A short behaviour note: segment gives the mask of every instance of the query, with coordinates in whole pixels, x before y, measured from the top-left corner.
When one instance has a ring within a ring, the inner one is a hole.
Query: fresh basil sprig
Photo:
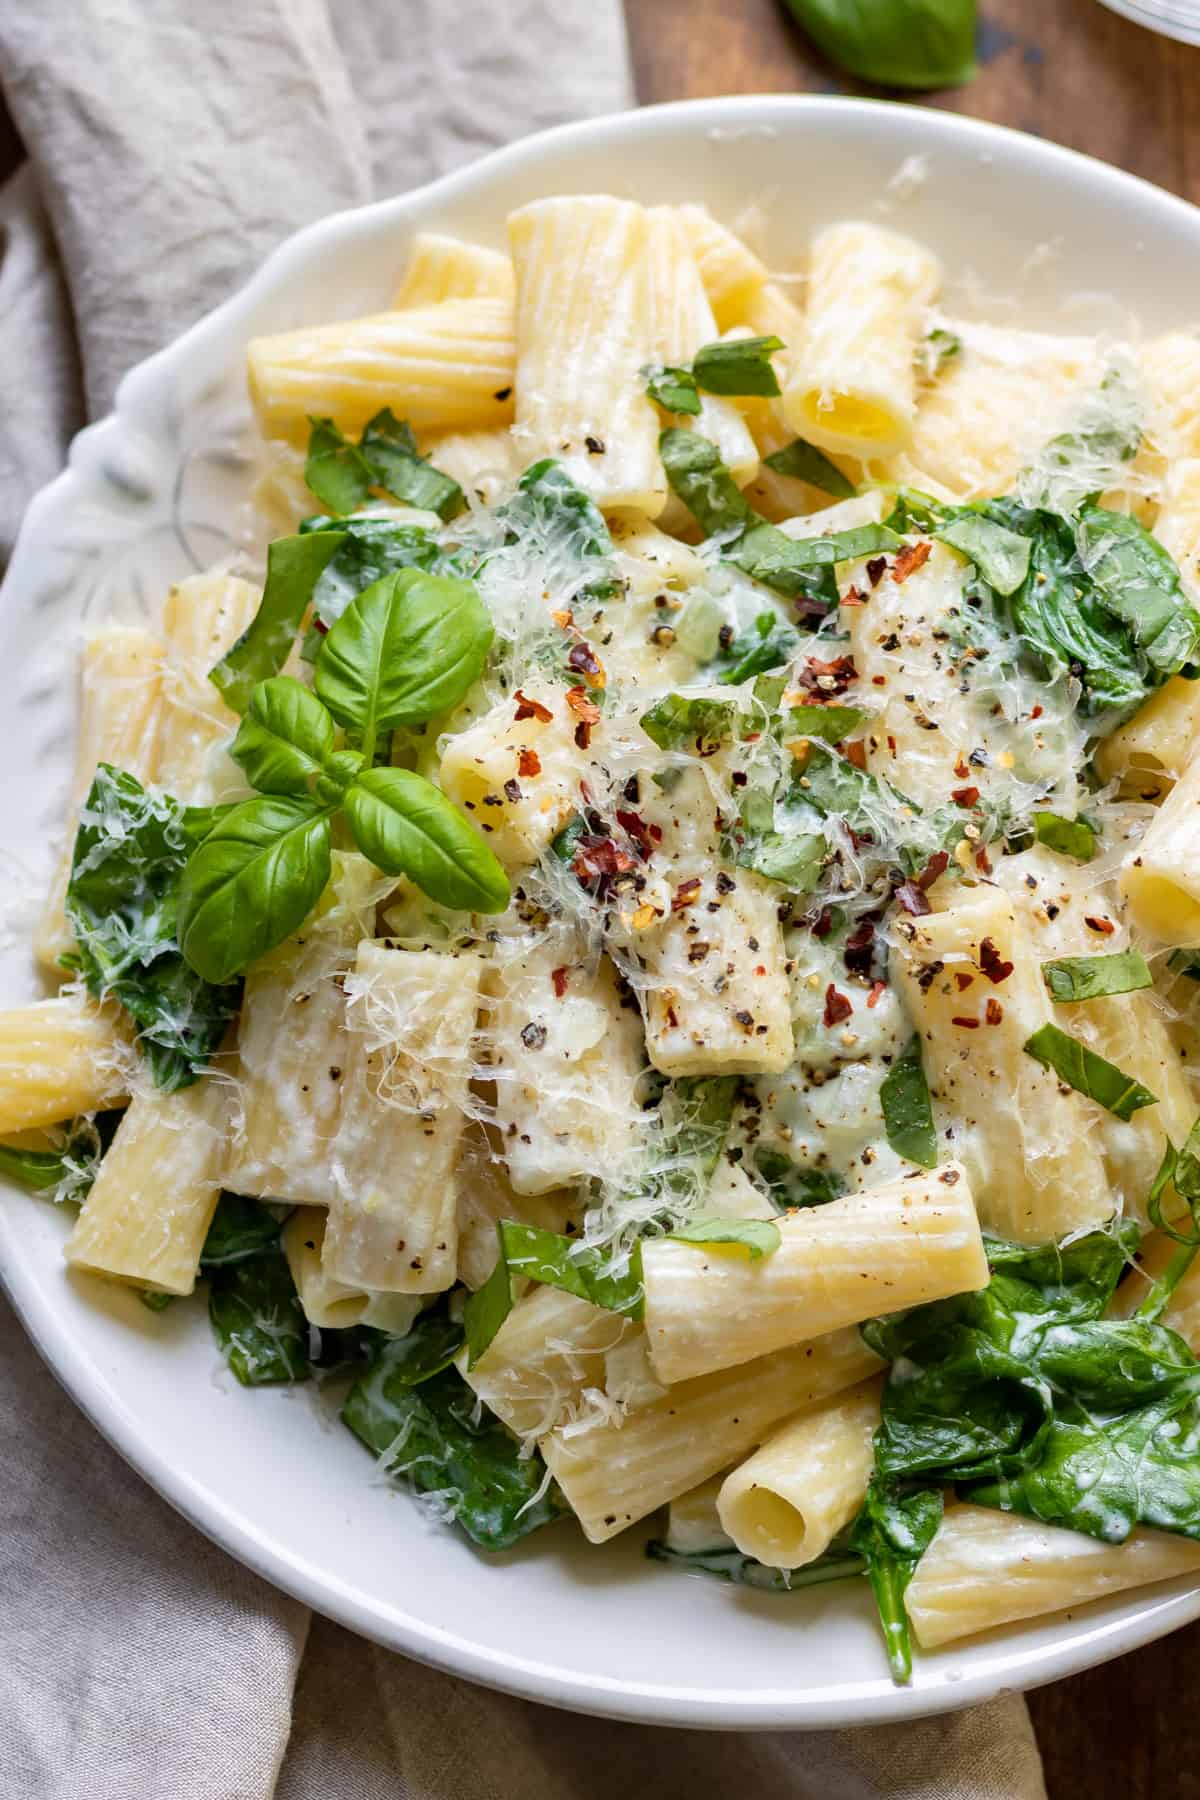
[[[226,981],[296,931],[318,902],[330,877],[333,818],[340,811],[359,849],[385,874],[406,875],[430,897],[457,910],[501,912],[509,901],[508,878],[486,843],[436,786],[412,771],[371,766],[381,735],[401,724],[421,723],[462,697],[483,667],[492,634],[491,622],[471,582],[406,568],[381,578],[353,601],[320,644],[314,674],[316,694],[291,677],[272,676],[254,690],[231,752],[260,794],[223,815],[186,863],[178,896],[179,946],[189,966],[208,981]],[[361,748],[337,750],[334,719],[352,731]]]

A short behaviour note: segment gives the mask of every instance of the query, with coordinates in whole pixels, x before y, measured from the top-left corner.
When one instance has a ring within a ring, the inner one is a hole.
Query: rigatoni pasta
[[[291,319],[248,346],[249,397],[267,445],[253,499],[275,535],[266,558],[183,578],[145,628],[104,625],[84,648],[84,703],[64,858],[35,945],[62,991],[0,1015],[0,1172],[78,1214],[63,1243],[77,1285],[117,1280],[157,1310],[201,1286],[226,1363],[248,1387],[336,1374],[341,1417],[391,1475],[489,1551],[564,1517],[598,1545],[671,1508],[654,1559],[771,1593],[865,1576],[897,1680],[924,1647],[1196,1568],[1200,1530],[1200,1054],[1200,900],[1192,812],[1200,802],[1196,339],[1180,329],[1141,345],[935,311],[943,271],[929,247],[867,221],[826,221],[782,268],[701,206],[571,193],[528,201],[476,243],[423,231],[397,253],[366,317]]]

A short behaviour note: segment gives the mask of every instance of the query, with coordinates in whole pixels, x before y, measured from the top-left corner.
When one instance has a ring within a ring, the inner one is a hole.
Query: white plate
[[[256,332],[373,310],[385,304],[411,232],[422,225],[500,243],[507,209],[553,191],[614,191],[657,201],[704,200],[725,219],[760,207],[774,260],[798,256],[814,226],[841,216],[873,215],[917,234],[942,254],[950,271],[1020,298],[1024,321],[1054,325],[1067,289],[1089,295],[1071,316],[1090,325],[1116,316],[1106,294],[1156,329],[1193,321],[1200,289],[1200,212],[1127,176],[1036,140],[941,113],[863,101],[774,97],[686,103],[560,129],[518,144],[417,193],[325,221],[289,240],[246,289],[122,383],[115,413],[73,444],[70,469],[31,506],[3,594],[0,840],[8,849],[0,878],[27,896],[57,821],[74,719],[72,663],[79,621],[115,610],[151,617],[168,582],[228,552],[244,487],[243,345]],[[202,1530],[274,1583],[359,1632],[432,1664],[543,1701],[627,1718],[726,1727],[820,1727],[917,1716],[1063,1676],[1150,1640],[1200,1614],[1200,1585],[1175,1583],[920,1659],[911,1689],[891,1686],[866,1592],[856,1583],[775,1598],[680,1574],[642,1560],[645,1528],[598,1552],[558,1525],[511,1554],[487,1560],[374,1479],[371,1461],[310,1390],[245,1392],[219,1371],[202,1306],[150,1316],[130,1294],[65,1275],[60,1253],[66,1222],[41,1202],[12,1192],[0,1207],[0,1270],[39,1348],[74,1398],[134,1467]],[[26,998],[36,990],[28,953],[9,933],[0,949],[0,1000]]]

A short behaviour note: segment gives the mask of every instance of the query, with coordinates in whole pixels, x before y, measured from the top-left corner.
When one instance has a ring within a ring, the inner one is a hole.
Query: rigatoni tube
[[[644,1244],[645,1319],[652,1363],[658,1378],[669,1384],[738,1364],[885,1313],[986,1286],[988,1269],[970,1187],[961,1165],[948,1164],[929,1174],[917,1174],[779,1219],[780,1247],[753,1260],[742,1248],[691,1244],[661,1238]]]
[[[782,404],[793,430],[826,449],[867,457],[889,456],[905,448],[911,436],[916,400],[914,361],[924,311],[940,287],[940,266],[930,252],[912,240],[868,223],[842,222],[819,233],[812,247],[804,345],[794,361]]]
[[[747,1460],[725,1477],[716,1502],[722,1527],[740,1551],[771,1567],[790,1570],[815,1561],[856,1514],[864,1497],[873,1466],[873,1438],[880,1421],[880,1381],[875,1379],[813,1408],[777,1431]]]
[[[918,1644],[926,1650],[1003,1625],[1079,1606],[1112,1593],[1200,1571],[1200,1544],[1186,1537],[1150,1530],[1136,1530],[1122,1543],[1111,1543],[1068,1529],[1047,1526],[1035,1520],[989,1508],[961,1505],[948,1508],[936,1536],[919,1562],[904,1599]]]
[[[844,1331],[671,1387],[668,1392],[607,1419],[554,1431],[539,1441],[543,1456],[591,1542],[601,1543],[747,1454],[783,1419],[865,1378],[881,1366],[857,1330]]]
[[[1171,945],[1190,946],[1200,941],[1200,756],[1194,749],[1180,779],[1155,815],[1140,842],[1125,856],[1118,881],[1135,923],[1152,938]]]
[[[0,1012],[0,1134],[4,1135],[63,1122],[97,1109],[122,1104],[129,1092],[128,1079],[134,1053],[121,1033],[114,1011],[73,994]]]
[[[331,416],[344,431],[358,431],[379,409],[390,407],[416,430],[491,428],[510,421],[516,350],[511,301],[487,295],[301,329],[252,340],[247,351],[251,398],[264,436],[302,442],[307,437],[309,416]]]

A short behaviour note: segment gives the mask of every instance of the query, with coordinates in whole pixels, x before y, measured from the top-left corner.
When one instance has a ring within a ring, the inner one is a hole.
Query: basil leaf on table
[[[276,1248],[214,1267],[210,1284],[209,1311],[212,1327],[229,1367],[242,1385],[253,1386],[298,1382],[311,1375],[309,1327],[283,1250]]]
[[[271,795],[254,798],[235,807],[191,857],[183,874],[179,894],[179,944],[190,966],[209,981],[222,982],[286,939],[304,922],[327,885],[331,870],[331,828],[329,810],[302,796]]]
[[[1065,1083],[1099,1104],[1118,1118],[1127,1121],[1141,1108],[1156,1103],[1157,1097],[1141,1084],[1054,1024],[1041,1026],[1024,1044],[1025,1052],[1056,1073]]]
[[[361,452],[342,433],[331,418],[309,417],[310,431],[304,473],[305,484],[321,503],[334,515],[355,512],[367,500],[375,479],[371,468]]]
[[[646,391],[649,397],[666,410],[683,415],[698,415],[702,409],[695,378],[691,371],[681,367],[665,366],[651,373],[647,381]]]
[[[509,1220],[498,1222],[499,1257],[486,1283],[468,1300],[463,1314],[469,1367],[473,1367],[490,1345],[515,1303],[515,1281],[523,1278],[554,1287],[635,1320],[643,1317],[643,1290],[640,1254],[635,1244],[626,1272],[613,1274],[610,1252],[586,1247],[563,1235]]]
[[[857,77],[887,87],[931,89],[959,86],[971,81],[975,73],[975,0],[890,0],[881,6],[876,0],[786,0],[792,15],[831,63]]]
[[[169,1092],[193,1083],[208,1066],[240,1001],[240,985],[224,975],[211,980],[189,966],[179,951],[178,906],[197,823],[205,830],[220,810],[187,809],[168,796],[149,793],[131,775],[101,763],[82,810],[83,822],[77,833],[65,907],[78,947],[72,958],[92,996],[117,1000],[138,1027],[138,1048],[157,1086]]]
[[[473,582],[404,569],[384,577],[358,596],[330,629],[321,646],[313,676],[317,694],[340,723],[362,734],[364,755],[370,760],[379,733],[400,726],[422,723],[459,701],[482,671],[495,630]]]
[[[896,1056],[880,1087],[880,1102],[884,1119],[887,1141],[896,1154],[922,1168],[931,1169],[937,1165],[937,1140],[930,1095],[923,1067],[920,1037],[914,1034],[902,1051]]]
[[[1092,826],[1084,819],[1071,820],[1047,811],[1034,813],[1031,820],[1036,840],[1059,853],[1083,862],[1090,861],[1095,853],[1096,834]]]
[[[1105,956],[1060,958],[1042,963],[1043,979],[1053,999],[1059,1003],[1072,1003],[1139,990],[1153,985],[1153,978],[1142,954],[1135,948]]]
[[[778,1249],[782,1240],[777,1223],[767,1219],[710,1217],[677,1226],[668,1235],[670,1239],[698,1247],[717,1246],[731,1246],[743,1249],[747,1252],[749,1260],[756,1261]]]
[[[253,622],[209,674],[210,678],[234,713],[245,712],[256,684],[278,673],[288,657],[319,578],[341,545],[343,534],[336,530],[304,533],[274,540],[269,547],[267,573],[263,597]]]
[[[853,497],[857,491],[854,485],[824,452],[802,438],[797,437],[777,451],[769,454],[763,459],[766,466],[778,474],[800,480],[838,499]]]
[[[279,794],[307,794],[310,778],[319,775],[333,752],[335,735],[333,722],[327,710],[308,688],[293,677],[276,676],[257,685],[229,753],[245,773],[252,786],[261,792]]]
[[[509,903],[510,891],[507,875],[481,835],[436,787],[415,772],[396,768],[376,768],[362,771],[343,796],[344,813],[360,851],[384,873],[408,875],[429,897],[450,909],[494,913],[503,911]]]
[[[461,1529],[481,1548],[496,1551],[509,1548],[533,1530],[570,1512],[555,1483],[544,1486],[546,1471],[540,1454],[524,1455],[520,1444],[501,1422],[485,1410],[454,1367],[430,1370],[425,1355],[412,1355],[408,1338],[384,1339],[351,1390],[342,1409],[341,1419],[391,1474],[401,1477],[417,1492],[436,1494]]]
[[[770,360],[771,354],[785,347],[777,336],[758,336],[716,341],[700,348],[694,356],[692,368],[696,385],[702,390],[721,396],[744,396],[777,397],[782,391]]]

